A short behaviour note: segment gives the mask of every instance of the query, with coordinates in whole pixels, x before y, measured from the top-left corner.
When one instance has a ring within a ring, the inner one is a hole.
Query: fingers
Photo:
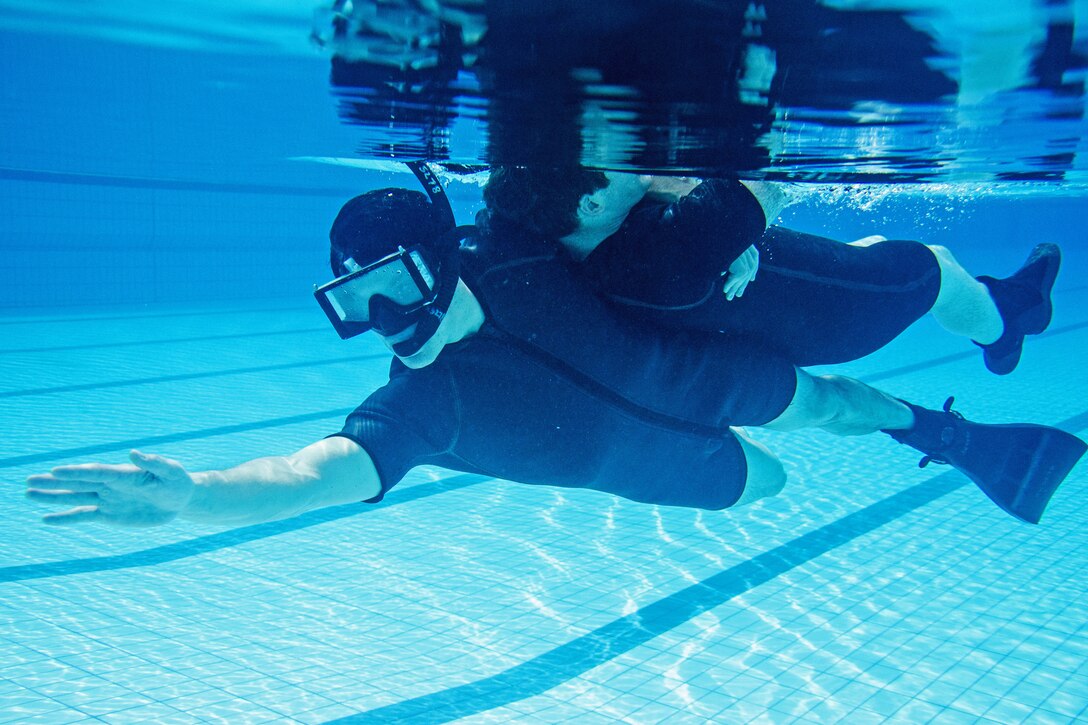
[[[63,491],[55,491],[36,489],[27,489],[26,494],[28,499],[50,504],[59,504],[73,506],[81,506],[85,505],[96,506],[100,500],[98,493]]]
[[[99,493],[103,487],[102,483],[80,480],[63,480],[51,474],[39,474],[27,477],[26,482],[28,489],[43,490],[59,490],[73,492],[82,492]]]
[[[70,525],[99,520],[104,518],[96,506],[82,506],[64,512],[46,515],[42,517],[43,522],[52,525]]]
[[[722,290],[728,301],[742,296],[748,284],[755,279],[758,266],[758,250],[753,244],[743,251],[729,267],[726,281]]]
[[[100,519],[97,506],[100,502],[99,492],[105,487],[100,483],[78,480],[62,480],[51,474],[41,474],[28,477],[26,481],[28,488],[25,493],[27,498],[38,502],[55,505],[76,506],[66,512],[46,514],[42,519],[44,523],[55,525],[65,525]]]
[[[180,474],[184,475],[184,469],[179,462],[159,455],[143,453],[133,449],[130,453],[130,461],[141,469],[163,479],[175,478]]]
[[[43,503],[71,507],[64,511],[43,516],[43,522],[52,525],[73,525],[92,521],[125,526],[142,526],[163,523],[176,516],[176,507],[163,509],[155,497],[162,489],[168,492],[176,487],[193,484],[183,466],[175,460],[134,450],[129,453],[133,463],[117,465],[94,463],[58,466],[48,473],[28,476],[26,498]]]
[[[134,475],[143,475],[144,471],[136,466],[125,464],[116,465],[110,464],[89,463],[60,466],[53,468],[48,475],[58,480],[93,482],[107,484],[111,484],[128,480]]]
[[[185,475],[184,469],[178,461],[157,455],[145,454],[135,450],[130,453],[130,458],[135,465],[90,463],[59,466],[52,469],[49,474],[41,474],[29,477],[26,482],[36,488],[98,491],[94,484],[114,485],[123,484],[131,485],[141,482],[147,473],[164,478],[175,477],[179,474]]]
[[[747,278],[739,278],[731,284],[727,284],[725,291],[726,298],[730,301],[742,297],[749,281]]]

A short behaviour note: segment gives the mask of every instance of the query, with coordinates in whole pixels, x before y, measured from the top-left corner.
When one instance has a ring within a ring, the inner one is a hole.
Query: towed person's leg
[[[1040,244],[1035,247],[1020,270],[1005,279],[986,276],[974,277],[962,267],[947,248],[934,245],[928,246],[936,258],[941,271],[941,283],[938,295],[931,311],[938,323],[952,333],[968,337],[983,349],[985,364],[992,373],[1003,375],[1012,372],[1018,364],[1025,335],[1042,333],[1049,325],[1052,312],[1051,293],[1060,265],[1060,249],[1054,244]]]
[[[937,298],[930,312],[939,324],[951,333],[966,337],[982,345],[991,344],[1001,336],[1003,324],[1000,314],[986,286],[963,268],[947,248],[936,245],[927,245],[937,259],[941,274],[941,282]]]

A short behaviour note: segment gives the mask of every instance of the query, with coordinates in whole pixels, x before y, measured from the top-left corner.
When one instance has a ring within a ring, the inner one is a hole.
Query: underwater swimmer
[[[321,507],[359,501],[377,502],[415,466],[426,464],[532,484],[593,489],[652,504],[721,509],[776,494],[786,482],[783,466],[768,449],[731,427],[756,424],[783,431],[813,426],[846,436],[883,430],[929,457],[955,465],[1012,515],[1036,523],[1052,493],[1086,449],[1076,437],[1043,425],[990,426],[967,421],[954,412],[924,409],[901,401],[856,380],[835,376],[812,376],[755,342],[739,343],[719,334],[662,329],[616,313],[573,274],[566,254],[554,241],[500,224],[478,229],[453,227],[452,212],[418,192],[388,189],[366,193],[344,205],[330,232],[333,280],[314,293],[342,338],[369,331],[379,335],[395,356],[387,383],[370,394],[337,432],[288,456],[260,458],[226,470],[188,473],[178,461],[133,451],[130,464],[70,464],[28,479],[29,498],[63,507],[44,519],[53,524],[96,523],[145,527],[179,518],[233,526],[288,517]]]
[[[1010,373],[1019,362],[1024,336],[1045,331],[1051,316],[1050,294],[1060,263],[1060,250],[1053,244],[1037,245],[1020,271],[1008,278],[974,277],[944,247],[900,240],[848,244],[767,224],[775,219],[787,201],[777,185],[714,178],[697,185],[683,181],[592,170],[505,167],[494,170],[484,194],[488,212],[560,241],[581,264],[582,272],[599,293],[640,319],[672,327],[756,335],[798,366],[849,362],[880,349],[928,312],[947,330],[980,344],[987,368],[998,375]]]

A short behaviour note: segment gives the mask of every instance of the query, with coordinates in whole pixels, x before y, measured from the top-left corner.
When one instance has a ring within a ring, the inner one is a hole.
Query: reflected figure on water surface
[[[604,168],[684,170],[706,176],[746,170],[765,178],[802,180],[908,182],[955,178],[1060,180],[1076,163],[1077,140],[1082,134],[1084,61],[1064,2],[1003,14],[995,26],[974,27],[960,10],[927,4],[882,9],[879,4],[831,7],[815,0],[595,2],[475,2],[398,0],[387,2],[336,3],[314,33],[331,53],[331,79],[344,123],[363,126],[362,156],[497,165],[553,163],[539,136],[554,116],[570,118],[584,136],[607,120],[606,142],[594,145],[584,163]],[[970,153],[987,134],[1004,139]],[[521,128],[529,143],[518,143],[510,129]],[[1024,125],[1035,119],[1047,122],[1028,132]],[[482,143],[475,133],[482,128],[489,136]]]
[[[687,114],[704,115],[702,135],[711,134],[733,161],[752,168],[766,162],[766,151],[755,144],[772,120],[767,95],[774,70],[773,54],[755,52],[743,28],[758,22],[758,13],[741,3],[670,2],[618,3],[562,2],[414,3],[353,3],[347,13],[341,3],[323,43],[333,51],[331,82],[340,98],[340,114],[344,121],[374,128],[397,127],[392,144],[364,148],[365,155],[514,163],[545,159],[547,152],[536,144],[521,145],[506,137],[491,140],[481,158],[460,160],[448,146],[449,126],[457,115],[472,116],[483,109],[485,120],[509,127],[525,127],[528,134],[542,123],[554,125],[552,116],[570,117],[577,124],[588,101],[597,109],[603,103],[622,115],[637,113],[641,120],[631,128],[636,139],[624,152],[641,149],[639,164],[676,163],[677,132],[682,132]],[[480,102],[456,106],[464,98],[480,98]],[[625,98],[638,99],[629,111]]]
[[[420,165],[415,167],[432,199],[405,189],[382,189],[354,198],[343,207],[330,232],[332,269],[337,278],[315,293],[342,338],[374,331],[394,354],[389,380],[352,413],[341,430],[289,456],[257,459],[228,470],[188,474],[179,462],[134,451],[127,465],[89,464],[62,466],[28,479],[29,497],[68,508],[45,518],[52,523],[102,522],[118,525],[152,525],[180,518],[234,525],[290,516],[320,507],[362,500],[378,502],[412,467],[427,464],[524,483],[594,489],[640,502],[716,510],[749,503],[780,492],[787,476],[779,460],[738,426],[788,430],[813,427],[846,436],[883,431],[922,453],[927,461],[950,463],[974,481],[996,503],[1017,518],[1037,523],[1052,493],[1084,453],[1086,445],[1076,437],[1045,425],[979,425],[950,409],[930,410],[897,399],[856,380],[834,375],[811,376],[759,339],[664,328],[621,315],[593,294],[560,242],[509,224],[459,229],[437,181]]]
[[[825,90],[824,102],[841,109],[860,99],[896,102],[907,87],[913,89],[909,100],[935,100],[954,91],[954,85],[942,74],[927,67],[923,59],[936,51],[896,13],[859,13],[875,22],[885,42],[875,50],[858,14],[827,9],[810,0],[789,3],[711,2],[578,2],[543,2],[431,3],[397,2],[338,4],[323,43],[333,51],[331,83],[341,97],[340,114],[347,122],[381,126],[392,123],[417,135],[418,142],[386,150],[392,153],[443,160],[450,149],[442,147],[457,96],[478,96],[487,103],[487,119],[511,126],[510,114],[524,114],[519,123],[547,123],[552,113],[580,115],[586,105],[606,105],[629,123],[637,140],[608,162],[663,168],[667,166],[757,168],[769,161],[761,136],[770,129],[776,102],[811,102],[815,87]],[[545,162],[548,157],[535,147],[491,143],[485,160],[493,164]],[[862,56],[871,67],[864,76],[849,71]]]

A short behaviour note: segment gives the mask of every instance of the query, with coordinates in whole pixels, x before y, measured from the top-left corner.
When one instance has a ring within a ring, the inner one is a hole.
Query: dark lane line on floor
[[[41,463],[76,457],[89,456],[138,448],[148,448],[164,444],[188,441],[217,436],[253,431],[327,419],[346,417],[354,408],[338,408],[329,410],[246,423],[118,441],[95,445],[49,451],[0,459],[0,469],[10,468],[23,465]]]
[[[981,351],[977,348],[940,357],[887,370],[882,372],[864,376],[858,376],[859,380],[870,384],[883,380],[971,358],[978,357],[981,365]],[[1082,321],[1049,330],[1033,338],[1037,339],[1053,337],[1082,329],[1088,327],[1088,321]]]
[[[34,316],[27,311],[19,308],[8,308],[0,311],[0,326],[26,325],[137,320],[162,319],[185,317],[218,317],[232,315],[252,314],[256,315],[285,312],[309,313],[313,309],[308,305],[293,305],[282,307],[267,307],[219,308],[203,311],[167,312],[124,315],[56,317],[48,316]],[[1054,292],[1055,296],[1066,293],[1082,291],[1088,289],[1088,285],[1059,289]],[[3,315],[16,315],[17,319],[3,319]],[[28,314],[28,318],[17,318],[23,314]]]
[[[540,695],[620,656],[681,625],[784,574],[972,483],[955,470],[949,470],[713,575],[524,662],[480,680],[327,722],[358,724],[399,722],[426,723],[447,723]],[[1088,424],[1088,410],[1056,425],[1073,433]],[[978,505],[991,505],[980,492]]]
[[[287,312],[306,313],[312,311],[309,306],[292,305],[284,307],[217,308],[213,310],[202,311],[166,312],[124,315],[59,317],[34,317],[11,319],[0,319],[0,326],[92,322],[161,319],[184,317],[218,317],[232,315],[252,314],[256,315]],[[8,309],[0,314],[20,314],[19,310]]]
[[[374,504],[350,504],[317,510],[290,519],[247,526],[125,554],[22,565],[0,567],[0,583],[149,566],[170,562],[272,537],[395,505],[408,503],[446,492],[465,489],[476,484],[494,480],[490,477],[473,474],[454,474],[441,480],[393,490],[384,501]],[[945,476],[955,476],[956,472],[947,471],[936,478],[919,484],[840,520],[861,515],[875,507],[914,491],[942,481]],[[1088,428],[1088,411],[1064,420],[1058,427],[1073,433]],[[967,481],[952,481],[947,486],[946,494],[965,485]],[[735,567],[708,579],[715,581],[737,568]],[[915,509],[929,502],[918,499],[919,503],[904,512]]]
[[[193,431],[188,433],[129,440],[79,448],[0,459],[0,469],[33,463],[43,463],[83,455],[93,455],[155,445],[170,442],[180,442],[236,432],[268,428],[302,422],[345,416],[351,409],[345,408],[305,415],[274,419],[255,423]],[[1080,415],[1067,419],[1066,423],[1072,427],[1064,428],[1072,433],[1088,427],[1088,412]],[[391,494],[390,504],[415,499],[402,499]],[[937,358],[932,361],[933,365],[943,364],[944,358]],[[1062,329],[1078,329],[1088,323],[1083,323]],[[57,573],[47,576],[58,576],[64,573],[57,569]],[[138,556],[141,552],[135,552],[126,556]],[[39,565],[24,565],[32,568]]]
[[[209,553],[377,510],[398,504],[412,502],[443,493],[462,489],[493,479],[475,474],[456,474],[439,480],[392,491],[385,500],[375,504],[356,503],[319,509],[293,518],[243,527],[124,554],[4,567],[0,568],[0,583],[115,570],[151,566]]]
[[[0,354],[42,353],[92,350],[150,345],[242,339],[260,337],[328,332],[328,327],[315,327],[313,328],[300,328],[277,331],[269,331],[177,338],[146,340],[135,340],[118,342],[31,348],[14,348],[0,349]]]
[[[105,453],[161,443],[171,443],[220,435],[224,432],[253,430],[290,424],[304,420],[315,420],[325,417],[333,417],[338,411],[326,411],[251,423],[161,436],[114,442],[84,447],[57,450],[0,459],[0,469],[31,463],[38,463],[81,455]],[[869,383],[918,371],[979,355],[978,351],[972,350],[941,357],[860,377],[862,381]],[[1055,336],[1088,327],[1088,320],[1048,331],[1039,337]]]
[[[99,186],[141,189],[161,189],[181,191],[200,191],[263,195],[350,198],[356,191],[329,187],[297,186],[180,179],[173,178],[128,176],[40,170],[10,167],[0,167],[0,179],[86,186]]]
[[[353,362],[361,362],[390,358],[390,354],[385,353],[311,361],[228,369],[114,381],[28,389],[0,392],[0,398],[8,398],[96,390],[148,384],[153,384],[229,376],[285,370]]]

